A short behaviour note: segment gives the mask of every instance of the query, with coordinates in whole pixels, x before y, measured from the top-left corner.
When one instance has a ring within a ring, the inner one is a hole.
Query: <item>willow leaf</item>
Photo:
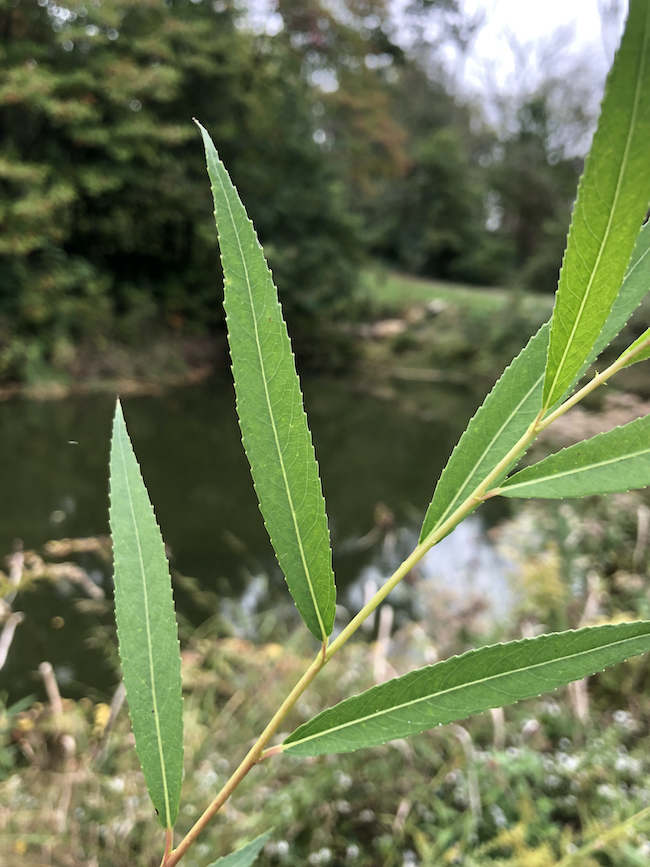
[[[588,359],[588,363],[592,362],[609,343],[616,337],[650,289],[650,223],[646,223],[642,228],[637,238],[628,268],[620,290],[613,304],[606,322]],[[635,357],[634,361],[643,360]]]
[[[627,26],[608,80],[599,124],[580,184],[560,278],[553,319],[544,389],[544,405],[548,408],[564,393],[588,357],[606,321],[623,279],[650,197],[650,164],[646,145],[650,137],[650,4],[645,0],[631,0]]]
[[[250,842],[229,855],[221,857],[211,864],[209,867],[249,867],[254,863],[270,835],[272,831],[267,831]]]
[[[632,358],[625,366],[630,366],[638,362],[646,360],[650,357],[650,345],[648,345],[635,355]],[[650,340],[650,327],[628,348],[631,349],[635,349],[640,346],[649,342]]]
[[[506,370],[467,427],[441,475],[425,518],[420,536],[421,542],[441,525],[464,499],[472,493],[526,431],[542,406],[542,394],[550,323],[546,323]],[[639,234],[623,284],[589,359],[576,374],[563,397],[567,396],[589,365],[620,331],[650,288],[650,222],[644,226]],[[649,349],[637,357],[635,361],[650,357]],[[505,478],[507,470],[500,477]]]
[[[172,828],[177,817],[180,798],[183,766],[183,733],[180,652],[169,569],[163,542],[128,434],[119,401],[115,413],[110,461],[110,519],[114,556],[115,609],[120,655],[136,748],[150,795],[163,827]]]
[[[225,306],[238,412],[244,447],[249,461],[260,506],[276,555],[298,609],[310,630],[321,641],[325,641],[333,627],[335,611],[335,589],[327,522],[319,475],[290,343],[274,284],[252,224],[207,132],[199,124],[204,142],[209,176],[211,181],[224,275]]]
[[[437,484],[432,501],[427,511],[420,536],[421,541],[438,529],[453,512],[477,487],[517,443],[537,416],[542,406],[542,390],[549,332],[548,322],[537,333],[502,375],[469,424],[454,450]]]
[[[401,738],[493,708],[541,694],[650,649],[650,620],[631,623],[593,627],[481,648],[402,676],[342,702],[301,726],[284,741],[283,752],[304,756],[344,752],[382,744],[392,739]]]
[[[646,416],[565,449],[511,476],[497,491],[503,496],[527,498],[531,497],[552,498],[579,497],[642,488],[650,484],[650,416]]]

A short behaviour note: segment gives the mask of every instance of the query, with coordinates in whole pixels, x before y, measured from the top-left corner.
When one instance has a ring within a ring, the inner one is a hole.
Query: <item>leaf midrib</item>
[[[576,475],[582,472],[586,472],[626,460],[650,454],[650,447],[639,451],[626,453],[594,463],[556,473],[552,473],[546,476],[535,477],[528,480],[509,485],[507,483],[502,486],[502,490],[513,490],[517,488],[562,478],[573,475]]]
[[[598,270],[605,246],[608,240],[622,185],[622,178],[627,166],[629,152],[636,124],[642,82],[647,53],[648,31],[648,18],[650,14],[650,4],[646,16],[646,25],[644,33],[644,39],[637,78],[632,115],[627,136],[625,148],[618,176],[614,199],[610,211],[606,228],[590,278],[577,315],[548,394],[545,409],[549,406],[554,397],[557,384],[564,367],[570,349],[579,326]],[[567,287],[569,279],[567,275]]]
[[[327,641],[327,635],[317,601],[310,572],[307,564],[296,514],[286,472],[268,388],[266,372],[260,340],[249,272],[230,203],[218,166],[214,173],[219,181],[223,197],[226,203],[231,222],[233,226],[241,261],[245,272],[247,289],[251,306],[256,345],[268,412],[272,428],[286,493],[292,517],[294,528],[304,572],[306,576],[312,602],[319,624],[323,641]]]
[[[495,680],[546,666],[576,659],[582,656],[641,639],[650,637],[647,633],[630,637],[568,655],[554,657],[543,662],[525,666],[456,685],[448,689],[437,691],[425,696],[369,714],[327,729],[284,744],[287,751],[292,747],[345,729],[361,723],[378,719],[390,713],[414,706],[437,697],[451,694],[455,691],[488,683]]]
[[[145,619],[151,688],[159,760],[161,769],[166,817],[166,827],[171,828],[171,811],[163,746],[163,742],[160,724],[155,678],[155,667],[153,657],[153,648],[151,634],[146,578],[137,520],[133,503],[124,449],[123,432],[120,432],[119,445],[124,472],[128,501],[135,533],[143,592]]]

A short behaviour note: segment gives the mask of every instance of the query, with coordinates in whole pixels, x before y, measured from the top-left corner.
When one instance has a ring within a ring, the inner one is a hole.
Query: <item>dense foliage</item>
[[[117,315],[121,337],[141,340],[143,326],[161,316],[178,329],[187,321],[209,328],[221,319],[217,253],[204,241],[214,233],[203,162],[191,117],[200,116],[215,132],[243,190],[283,289],[287,314],[314,314],[351,290],[357,251],[355,223],[344,212],[340,193],[312,138],[307,90],[298,66],[280,44],[238,29],[234,10],[226,5],[115,0],[68,9],[28,0],[0,6],[4,69],[0,95],[0,170],[2,189],[0,268],[0,310],[5,330],[1,369],[5,377],[24,363],[19,354],[30,337],[39,336],[45,353],[64,354],[70,341],[106,340]],[[25,342],[7,340],[14,328]]]
[[[0,0],[0,379],[37,379],[48,366],[64,371],[81,345],[95,353],[115,341],[140,345],[160,330],[183,334],[212,333],[223,320],[218,256],[206,239],[213,236],[211,205],[192,117],[199,118],[216,140],[261,237],[297,340],[297,351],[313,345],[314,324],[348,312],[363,257],[370,254],[411,273],[481,284],[504,282],[518,273],[531,288],[553,291],[580,164],[553,144],[554,104],[545,91],[533,96],[499,135],[476,109],[459,102],[433,51],[406,54],[397,45],[383,0],[350,0],[335,8],[319,1],[283,0],[263,22],[232,0],[112,0],[60,6],[49,0]],[[408,9],[411,16],[452,16],[447,38],[460,38],[456,3],[440,0]]]

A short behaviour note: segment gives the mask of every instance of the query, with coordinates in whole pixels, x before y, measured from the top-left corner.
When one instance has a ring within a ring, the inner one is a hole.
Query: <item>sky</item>
[[[466,85],[471,89],[481,89],[486,75],[491,76],[504,88],[516,87],[522,64],[528,62],[529,67],[535,67],[535,57],[541,49],[549,51],[556,44],[566,55],[587,55],[592,65],[604,75],[611,62],[624,19],[627,4],[625,0],[533,0],[462,0],[463,9],[471,15],[484,14],[484,24],[470,48],[463,72]],[[609,25],[603,28],[601,15],[608,7],[613,11]],[[512,48],[513,44],[520,46],[522,51],[517,64]]]

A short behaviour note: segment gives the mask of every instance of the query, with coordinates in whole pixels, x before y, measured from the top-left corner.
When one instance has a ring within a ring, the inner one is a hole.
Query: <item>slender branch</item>
[[[282,752],[282,747],[265,748],[291,709],[319,672],[347,641],[368,617],[421,559],[427,551],[443,538],[482,501],[497,494],[499,489],[490,490],[490,486],[517,459],[525,452],[540,432],[596,388],[629,363],[631,359],[650,344],[650,337],[633,350],[628,349],[608,368],[594,378],[544,419],[542,409],[519,440],[497,464],[481,483],[440,526],[426,537],[329,646],[325,640],[320,652],[285,700],[239,766],[212,802],[175,850],[163,861],[164,867],[174,867],[255,764],[263,759]]]
[[[597,387],[605,382],[614,374],[630,363],[634,357],[650,345],[650,336],[649,338],[634,348],[631,347],[624,351],[616,361],[602,372],[594,376],[592,380],[580,389],[557,409],[546,417],[540,425],[539,430],[543,430],[569,409],[575,405]]]
[[[174,867],[185,853],[255,764],[261,760],[264,748],[273,736],[280,724],[292,709],[299,698],[328,660],[326,652],[327,647],[325,641],[318,655],[276,712],[260,736],[227,782],[185,837],[164,863],[165,867]]]
[[[326,659],[329,660],[334,655],[403,578],[419,561],[430,546],[422,544],[417,546],[411,554],[350,622],[329,647],[326,653]]]
[[[174,867],[255,764],[261,760],[282,751],[274,747],[264,753],[264,748],[301,695],[324,666],[404,577],[419,561],[429,549],[441,539],[470,511],[475,507],[477,500],[481,500],[488,484],[501,473],[501,464],[507,466],[537,433],[538,417],[523,437],[498,466],[486,479],[440,527],[419,545],[353,619],[329,647],[324,641],[321,651],[291,692],[241,763],[222,789],[182,841],[165,862],[165,867]]]

